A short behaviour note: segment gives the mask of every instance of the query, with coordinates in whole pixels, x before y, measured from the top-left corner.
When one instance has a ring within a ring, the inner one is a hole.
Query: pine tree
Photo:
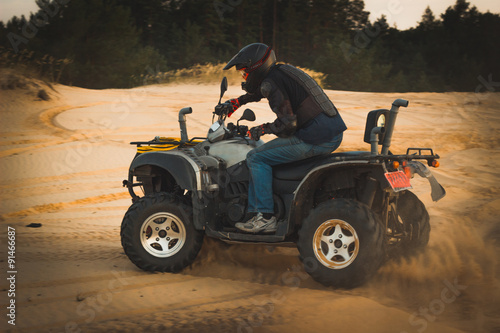
[[[126,87],[130,85],[130,76],[141,73],[149,65],[153,66],[164,63],[160,55],[153,51],[144,49],[140,42],[140,32],[135,27],[129,8],[119,5],[112,1],[96,0],[72,0],[68,5],[60,9],[57,15],[53,17],[45,28],[41,29],[34,44],[39,44],[39,51],[47,53],[59,58],[70,58],[72,62],[68,67],[67,74],[62,77],[65,82],[87,87],[97,88],[114,87]],[[148,58],[143,57],[148,54]]]
[[[428,5],[422,16],[422,18],[420,22],[419,21],[418,29],[424,30],[425,31],[429,31],[434,29],[438,26],[439,22],[436,19],[432,11]]]

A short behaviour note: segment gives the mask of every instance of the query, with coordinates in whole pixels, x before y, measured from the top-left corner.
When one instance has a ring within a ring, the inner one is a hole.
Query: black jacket
[[[279,69],[280,65],[276,65],[269,72],[261,83],[259,93],[255,94],[246,94],[238,98],[241,105],[245,104],[249,102],[259,101],[264,97],[266,97],[273,112],[277,115],[277,119],[273,122],[264,125],[268,131],[275,134],[280,137],[287,137],[295,135],[302,140],[308,143],[315,144],[319,144],[330,141],[333,137],[341,133],[347,129],[339,113],[335,117],[330,117],[323,113],[323,111],[314,101],[310,93],[299,83],[284,72]]]

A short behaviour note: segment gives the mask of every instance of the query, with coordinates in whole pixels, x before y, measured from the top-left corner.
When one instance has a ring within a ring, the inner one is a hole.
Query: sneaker
[[[235,223],[235,227],[245,232],[254,233],[262,232],[267,233],[272,233],[277,230],[277,226],[276,217],[273,217],[269,219],[265,219],[262,213],[259,213],[251,219],[244,223]]]

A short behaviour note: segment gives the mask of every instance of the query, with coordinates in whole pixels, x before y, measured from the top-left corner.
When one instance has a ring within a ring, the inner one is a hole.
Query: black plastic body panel
[[[188,190],[196,190],[197,188],[195,171],[192,166],[186,158],[179,155],[175,155],[168,152],[149,152],[138,155],[134,160],[129,168],[132,172],[139,167],[147,165],[157,166],[170,174],[181,188]]]

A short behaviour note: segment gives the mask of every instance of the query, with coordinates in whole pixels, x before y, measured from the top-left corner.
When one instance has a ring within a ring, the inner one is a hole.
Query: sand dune
[[[52,101],[42,101],[26,90],[0,91],[1,129],[0,134],[0,214],[2,221],[0,261],[4,277],[7,271],[7,226],[16,228],[16,326],[9,325],[4,313],[0,321],[0,329],[15,332],[260,332],[500,332],[500,270],[499,265],[500,229],[499,166],[500,93],[414,93],[400,94],[327,91],[341,112],[349,128],[340,150],[365,150],[369,148],[362,140],[366,115],[371,109],[388,108],[395,98],[410,99],[410,108],[400,110],[391,150],[402,153],[410,146],[432,147],[441,157],[441,167],[432,171],[449,193],[441,202],[432,202],[427,181],[418,179],[413,180],[414,191],[427,206],[431,219],[432,231],[428,249],[410,259],[387,262],[367,285],[349,291],[328,289],[313,281],[301,268],[297,249],[250,245],[227,245],[207,237],[199,256],[191,267],[178,274],[153,274],[140,271],[125,256],[120,244],[119,230],[122,217],[130,204],[128,193],[121,185],[136,150],[129,141],[151,139],[155,136],[178,136],[177,112],[181,107],[193,106],[193,114],[188,116],[188,135],[204,136],[212,118],[211,110],[218,100],[219,85],[169,85],[120,90],[91,90],[62,86],[50,91]],[[274,119],[265,102],[249,105],[256,113],[259,124]],[[242,91],[237,87],[230,87],[226,97],[238,96]],[[1,305],[5,312],[10,300],[2,291]],[[11,286],[3,277],[0,287],[5,291]],[[41,228],[26,228],[29,223],[42,223]]]

